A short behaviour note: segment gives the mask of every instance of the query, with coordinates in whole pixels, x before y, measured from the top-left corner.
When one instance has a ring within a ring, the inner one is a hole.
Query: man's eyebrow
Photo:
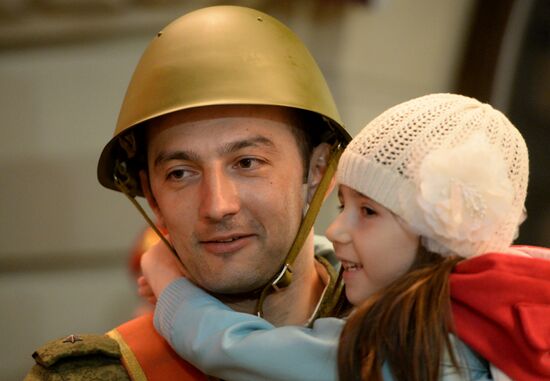
[[[172,160],[195,161],[199,161],[199,156],[196,152],[190,151],[179,150],[177,151],[160,152],[157,156],[154,161],[154,167],[158,166],[163,163]]]
[[[232,153],[244,148],[253,147],[266,146],[270,148],[275,148],[275,144],[271,140],[264,136],[259,135],[252,137],[232,142],[226,144],[218,150],[218,154],[223,154]]]
[[[223,154],[232,153],[244,148],[251,147],[268,146],[266,147],[275,148],[275,144],[271,140],[266,137],[258,135],[253,137],[235,141],[226,144],[219,149],[218,150],[218,154],[223,155]],[[177,151],[160,152],[154,160],[154,166],[157,166],[163,163],[171,160],[192,161],[200,161],[200,157],[199,154],[193,151],[185,150],[179,150]]]

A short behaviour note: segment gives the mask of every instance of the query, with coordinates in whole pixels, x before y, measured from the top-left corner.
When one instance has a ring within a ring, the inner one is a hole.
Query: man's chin
[[[205,290],[214,295],[223,296],[229,298],[254,298],[258,296],[262,289],[264,285],[268,283],[270,279],[266,279],[265,281],[258,280],[250,282],[237,281],[229,282],[225,284],[220,284],[219,280],[215,285],[203,287]]]

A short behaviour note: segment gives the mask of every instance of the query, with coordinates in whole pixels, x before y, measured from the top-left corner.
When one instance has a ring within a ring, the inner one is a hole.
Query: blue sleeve
[[[307,381],[337,380],[336,358],[339,335],[344,324],[344,320],[333,318],[318,319],[312,328],[296,326],[275,327],[265,320],[249,314],[236,312],[183,278],[170,284],[160,296],[155,312],[155,327],[170,343],[178,354],[207,374],[227,380],[249,381],[253,380],[274,381],[302,380]]]
[[[489,381],[493,380],[490,370],[489,364],[486,360],[476,353],[466,344],[453,334],[450,334],[450,341],[451,341],[457,362],[458,368],[454,367],[449,355],[448,351],[445,351],[441,368],[441,375],[440,379],[443,381],[459,381],[467,379],[473,381]]]

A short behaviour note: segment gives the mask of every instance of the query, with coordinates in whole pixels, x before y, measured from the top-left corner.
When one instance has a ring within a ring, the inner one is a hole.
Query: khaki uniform
[[[120,381],[130,380],[125,369],[120,360],[121,352],[117,342],[105,335],[72,335],[61,339],[50,341],[33,353],[36,363],[23,381],[79,381],[83,380]]]
[[[153,327],[152,315],[146,315],[127,322],[105,335],[73,335],[47,343],[32,355],[36,362],[24,381],[136,381],[176,380],[181,381],[205,381],[209,378],[177,355]],[[334,259],[332,249],[324,242],[320,243],[318,238],[315,247],[317,261],[326,271],[326,290],[320,303],[317,317],[334,316],[341,316],[349,306],[342,294],[342,289],[337,286],[336,279],[338,275],[330,261]]]

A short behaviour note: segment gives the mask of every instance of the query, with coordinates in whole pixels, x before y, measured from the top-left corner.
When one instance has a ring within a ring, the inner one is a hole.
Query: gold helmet
[[[267,105],[282,106],[305,110],[318,114],[326,121],[311,129],[330,128],[344,145],[351,139],[345,130],[323,75],[308,50],[293,32],[273,17],[253,9],[235,6],[214,6],[191,12],[175,20],[161,31],[149,44],[135,70],[121,108],[114,136],[104,148],[98,164],[98,178],[101,184],[110,189],[119,190],[114,177],[125,182],[130,195],[143,195],[136,176],[139,166],[134,160],[141,148],[133,135],[128,133],[148,120],[173,112],[196,107],[218,105]]]
[[[307,132],[334,143],[328,169],[312,200],[290,251],[278,271],[261,291],[257,309],[260,314],[265,296],[274,289],[287,286],[291,282],[292,264],[314,222],[342,149],[352,139],[345,130],[323,75],[306,47],[292,31],[273,17],[253,9],[235,6],[214,6],[191,12],[179,18],[160,31],[148,46],[136,68],[124,98],[114,136],[103,149],[98,166],[98,180],[107,188],[123,191],[140,211],[156,231],[156,228],[133,197],[143,195],[137,173],[144,167],[144,148],[140,136],[144,122],[177,111],[198,107],[220,105],[266,105],[287,107],[305,111],[316,116],[319,122],[307,126]]]

